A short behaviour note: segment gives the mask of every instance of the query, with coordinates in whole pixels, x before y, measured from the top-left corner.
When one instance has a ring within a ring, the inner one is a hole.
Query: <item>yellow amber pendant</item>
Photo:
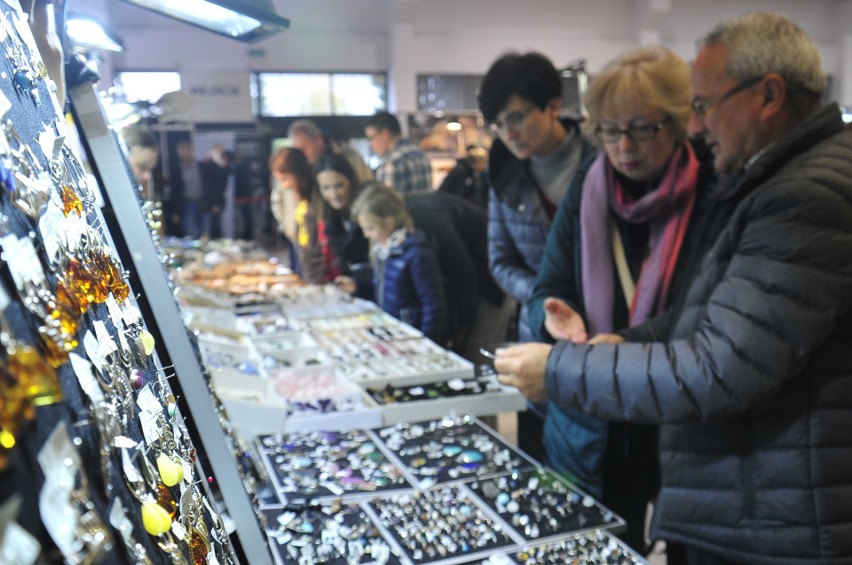
[[[171,457],[162,452],[157,459],[157,466],[161,480],[166,486],[171,487],[176,485],[183,480],[184,473],[183,467],[179,458],[175,456]]]
[[[193,530],[188,544],[193,565],[206,565],[207,561],[207,557],[210,551],[210,544],[207,535],[199,528],[194,528]]]
[[[140,337],[144,350],[145,354],[150,356],[153,352],[155,347],[155,338],[150,332],[146,330],[142,330]]]
[[[159,504],[153,500],[148,500],[142,504],[141,512],[143,525],[146,531],[153,536],[158,536],[164,534],[171,528],[172,522],[172,518],[168,511]]]
[[[33,346],[16,344],[7,347],[8,363],[9,372],[16,378],[26,397],[36,406],[45,406],[61,401],[64,395],[59,385],[58,378],[52,366],[47,363],[38,351]],[[49,339],[44,339],[45,343],[58,347]],[[67,352],[61,351],[61,352],[67,360]]]
[[[75,258],[69,261],[66,271],[66,278],[68,282],[68,289],[72,294],[76,300],[82,304],[88,304],[94,302],[94,298],[91,293],[92,281],[91,276]]]
[[[63,211],[66,217],[73,211],[76,211],[79,217],[83,217],[83,202],[70,185],[63,185],[60,190],[60,193],[63,204]]]
[[[54,310],[56,318],[60,317],[62,309],[67,312],[68,316],[76,318],[82,315],[86,310],[81,302],[73,293],[69,291],[64,281],[60,280],[55,290],[56,301],[59,307]]]
[[[110,290],[110,280],[101,269],[94,271],[95,277],[90,288],[90,301],[97,304],[101,304],[106,301]]]
[[[177,511],[177,502],[168,487],[159,482],[158,487],[157,503],[166,510],[171,518],[173,518]]]
[[[50,366],[55,369],[61,366],[68,361],[68,354],[71,349],[66,349],[65,345],[52,336],[58,330],[48,330],[44,327],[40,327],[39,332],[44,350],[43,354]],[[76,339],[70,345],[72,350],[76,345]]]
[[[124,302],[129,296],[130,292],[130,288],[127,282],[121,278],[117,278],[112,281],[112,283],[110,287],[113,294],[116,299],[119,303]]]

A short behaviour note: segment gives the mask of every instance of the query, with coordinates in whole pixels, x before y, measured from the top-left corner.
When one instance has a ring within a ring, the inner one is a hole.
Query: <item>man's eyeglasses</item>
[[[502,120],[498,119],[493,121],[488,124],[488,127],[492,134],[497,135],[506,131],[510,128],[516,130],[524,123],[531,111],[537,108],[535,105],[531,105],[523,109],[514,111],[507,113]]]
[[[657,133],[666,125],[668,119],[665,119],[655,124],[637,126],[633,126],[626,129],[622,129],[609,127],[598,127],[595,133],[600,142],[611,144],[617,143],[623,135],[634,142],[641,142],[648,141],[656,137]]]
[[[716,97],[706,99],[698,97],[693,98],[691,105],[694,113],[701,118],[705,117],[711,108],[754,86],[763,79],[765,75],[760,75],[744,80],[730,89],[726,92]]]

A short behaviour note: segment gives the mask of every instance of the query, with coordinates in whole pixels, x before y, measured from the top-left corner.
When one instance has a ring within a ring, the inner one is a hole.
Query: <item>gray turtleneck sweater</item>
[[[582,146],[579,133],[575,131],[569,131],[565,139],[548,154],[531,156],[530,161],[532,174],[542,189],[546,197],[556,206],[565,194],[580,163],[582,155]]]

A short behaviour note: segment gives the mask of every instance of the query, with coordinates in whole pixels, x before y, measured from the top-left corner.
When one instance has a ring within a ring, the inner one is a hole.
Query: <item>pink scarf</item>
[[[675,151],[657,188],[635,201],[616,180],[614,170],[603,152],[595,159],[584,181],[580,215],[582,244],[581,259],[584,302],[589,335],[615,332],[613,319],[616,285],[620,288],[614,266],[613,245],[609,217],[611,213],[629,223],[649,223],[649,249],[638,278],[633,302],[630,306],[629,325],[633,327],[665,309],[673,273],[695,202],[699,164],[690,145],[686,143]]]

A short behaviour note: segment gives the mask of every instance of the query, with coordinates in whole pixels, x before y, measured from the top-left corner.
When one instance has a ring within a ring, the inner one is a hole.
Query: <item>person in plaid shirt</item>
[[[410,140],[402,138],[400,123],[395,116],[387,112],[378,112],[368,120],[365,131],[373,151],[381,158],[381,162],[375,171],[375,179],[391,187],[400,194],[432,190],[432,170],[430,161],[426,154]]]

